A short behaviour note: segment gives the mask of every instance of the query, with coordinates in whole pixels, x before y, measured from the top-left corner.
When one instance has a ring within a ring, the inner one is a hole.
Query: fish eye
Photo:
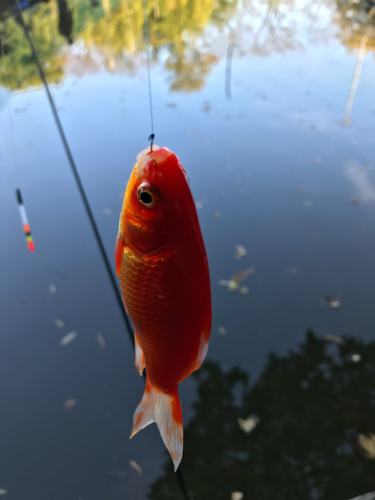
[[[153,205],[156,200],[156,196],[152,188],[147,182],[140,184],[137,191],[137,195],[138,199],[143,205],[148,206],[153,206]]]

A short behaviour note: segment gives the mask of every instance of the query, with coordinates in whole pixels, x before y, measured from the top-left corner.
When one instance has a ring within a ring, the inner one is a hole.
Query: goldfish
[[[146,367],[146,382],[143,396],[134,413],[131,437],[150,424],[155,421],[163,441],[170,454],[176,471],[182,458],[183,446],[183,425],[181,405],[178,394],[178,385],[202,364],[207,352],[211,327],[211,293],[208,260],[195,206],[187,175],[176,155],[166,147],[146,148],[139,154],[127,186],[120,218],[115,250],[116,270],[120,283],[124,305],[135,329],[135,365],[141,375]]]

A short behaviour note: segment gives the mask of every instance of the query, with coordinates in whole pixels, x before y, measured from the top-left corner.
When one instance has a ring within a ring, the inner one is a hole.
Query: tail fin
[[[133,417],[133,426],[130,439],[139,431],[155,421],[157,425],[163,441],[169,452],[174,463],[175,472],[176,471],[182,458],[183,446],[183,427],[181,407],[176,386],[175,390],[170,393],[164,393],[152,385],[147,377],[143,398],[137,407]]]

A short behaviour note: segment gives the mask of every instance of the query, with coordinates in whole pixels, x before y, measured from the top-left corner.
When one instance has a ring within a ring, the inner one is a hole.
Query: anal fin
[[[137,334],[135,331],[135,365],[140,375],[142,375],[143,371],[145,367],[145,360],[143,351]]]
[[[209,337],[210,333],[209,329],[207,333],[207,331],[203,331],[200,338],[200,342],[197,355],[196,361],[193,372],[194,371],[199,369],[205,358],[208,350],[209,342]]]

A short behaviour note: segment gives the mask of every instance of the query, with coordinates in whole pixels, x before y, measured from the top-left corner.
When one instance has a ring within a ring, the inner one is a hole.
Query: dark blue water
[[[157,1],[151,14],[152,82],[156,143],[176,152],[189,176],[208,253],[213,295],[213,324],[207,365],[180,386],[185,428],[185,457],[180,466],[191,498],[230,499],[233,491],[243,492],[243,499],[346,499],[375,490],[374,462],[358,449],[358,434],[375,434],[374,382],[375,176],[373,26],[361,2],[340,10],[330,1],[311,5],[305,2],[269,4],[244,2],[229,6],[205,4],[178,5]],[[67,500],[183,498],[156,426],[149,426],[129,442],[133,412],[142,395],[144,383],[135,369],[133,351],[43,90],[21,30],[13,17],[1,14],[6,52],[0,63],[3,87],[0,93],[0,253],[0,394],[0,485],[9,500]],[[51,1],[26,10],[66,134],[113,268],[113,255],[123,194],[137,154],[147,146],[150,124],[141,1],[93,7],[88,3],[73,3],[73,45],[58,33],[58,7]],[[35,244],[36,252],[31,256],[26,247],[15,196],[15,188],[21,188]],[[242,282],[248,294],[231,292],[219,283],[252,266],[255,271]],[[237,420],[254,413],[260,417],[260,424],[248,435],[239,428]],[[234,43],[230,100],[225,92],[228,42]],[[328,334],[348,338],[342,347],[321,340]],[[73,330],[78,337],[63,347],[59,341]],[[350,124],[342,126],[350,90]],[[235,259],[236,245],[243,245],[248,253],[240,259]],[[275,365],[267,365],[270,352],[282,357]],[[133,459],[142,469],[141,475],[128,463]],[[313,329],[315,340],[307,341],[306,329]],[[131,18],[122,38],[120,24]],[[72,398],[77,403],[67,410],[63,404]],[[297,361],[296,354],[301,343],[305,343]],[[100,332],[106,345],[97,342]],[[183,23],[176,28],[176,15]],[[360,353],[360,362],[350,356]]]

